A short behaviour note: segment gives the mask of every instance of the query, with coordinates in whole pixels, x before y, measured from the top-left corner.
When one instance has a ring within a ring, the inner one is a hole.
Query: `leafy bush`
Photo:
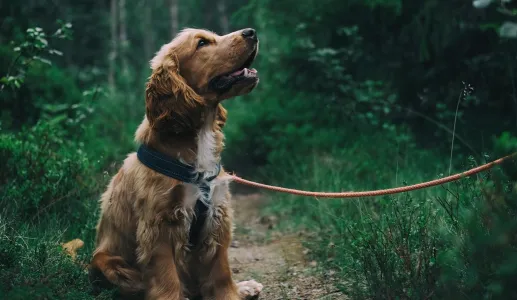
[[[123,95],[116,91],[106,92],[106,88],[100,85],[80,93],[78,86],[68,71],[44,58],[43,54],[60,55],[61,53],[48,47],[47,36],[41,28],[30,28],[18,45],[10,48],[0,47],[0,66],[6,73],[1,79],[0,107],[2,111],[0,118],[0,158],[0,270],[0,299],[112,299],[111,291],[107,291],[95,297],[90,294],[90,286],[84,266],[90,261],[98,215],[98,197],[110,177],[106,169],[116,169],[116,162],[132,148],[132,135],[143,113],[132,108],[138,97]],[[80,237],[85,243],[75,262],[62,252],[60,243]],[[52,36],[62,38],[69,34],[70,24],[64,24]]]
[[[359,299],[424,299],[433,295],[438,275],[438,269],[436,264],[437,242],[433,229],[436,224],[433,219],[437,216],[428,203],[422,203],[408,195],[397,198],[387,197],[381,210],[370,210],[366,209],[361,219],[346,225],[341,239],[333,239],[337,254],[333,261],[341,261],[341,263],[332,263],[328,265],[335,267],[343,264],[346,268],[341,271],[340,275],[351,280],[351,284],[344,286],[348,294]]]
[[[323,23],[310,21],[315,18],[309,7],[316,4],[311,1],[301,4],[293,4],[301,15],[295,20],[281,18],[293,26],[287,30],[279,24],[279,10],[290,9],[289,1],[285,1],[278,9],[264,10],[262,5],[268,7],[274,3],[267,1],[259,5],[257,1],[253,1],[237,16],[244,17],[252,10],[261,36],[261,49],[268,54],[264,57],[259,55],[255,64],[260,73],[261,81],[256,91],[241,100],[232,100],[227,103],[231,119],[226,128],[226,135],[229,145],[239,145],[238,148],[228,148],[226,155],[229,159],[229,163],[238,166],[244,165],[285,167],[286,157],[296,156],[302,158],[312,155],[314,151],[345,148],[356,138],[358,129],[364,130],[365,135],[380,129],[395,131],[391,117],[396,110],[397,98],[388,84],[381,80],[362,79],[356,72],[362,61],[368,59],[368,55],[364,52],[363,36],[356,25],[336,24],[331,29],[320,30]],[[307,7],[307,12],[301,7]]]
[[[52,108],[58,106],[64,108],[68,108],[81,101],[81,95],[79,90],[74,81],[64,72],[58,68],[45,65],[41,63],[34,63],[33,67],[26,75],[26,80],[30,80],[35,84],[25,85],[16,90],[7,89],[0,94],[0,106],[2,110],[1,118],[4,129],[19,129],[24,125],[33,125],[42,117],[46,114],[53,114]]]
[[[96,190],[95,176],[91,172],[94,163],[90,161],[79,145],[64,139],[65,132],[58,126],[41,122],[32,128],[14,134],[8,133],[0,134],[0,155],[2,159],[0,163],[0,205],[3,215],[17,216],[24,219],[33,220],[49,214],[56,214],[79,221],[87,209],[87,201]]]
[[[438,296],[450,298],[491,299],[513,299],[517,297],[517,293],[513,287],[517,278],[517,201],[516,185],[507,184],[505,179],[496,177],[492,183],[487,183],[483,188],[483,194],[476,197],[471,197],[461,204],[460,212],[456,221],[458,225],[444,229],[444,240],[449,242],[448,247],[441,252],[438,259],[441,270],[440,282],[437,286]]]
[[[69,140],[63,126],[46,121],[39,121],[34,127],[24,129],[17,133],[0,133],[0,196],[0,270],[0,294],[3,299],[92,299],[87,275],[83,266],[89,261],[93,245],[98,208],[97,199],[101,188],[106,183],[105,178],[96,174],[96,163],[92,162],[77,141]],[[80,252],[76,263],[61,251],[61,243],[79,237],[85,241],[85,246]],[[106,293],[101,295],[96,299],[109,299]]]
[[[102,87],[95,87],[83,92],[83,101],[78,104],[82,107],[79,114],[82,115],[81,119],[71,118],[73,121],[66,126],[75,126],[70,129],[73,139],[78,140],[84,145],[84,150],[97,164],[97,172],[107,171],[113,171],[130,151],[135,151],[136,147],[134,141],[134,133],[137,127],[144,117],[145,111],[143,92],[127,95],[117,91],[110,92]]]
[[[447,211],[449,223],[442,224],[441,238],[447,246],[437,259],[442,269],[437,291],[440,296],[451,298],[461,297],[491,299],[512,299],[517,297],[513,285],[517,277],[517,175],[517,161],[515,157],[502,164],[502,172],[498,170],[479,175],[475,184],[461,186],[457,193],[452,194],[451,200],[447,203],[440,201],[441,206]],[[516,138],[505,132],[495,142],[495,149],[499,156],[507,155],[517,150]]]
[[[74,104],[80,100],[79,90],[73,78],[60,68],[52,64],[52,62],[43,55],[63,55],[60,51],[50,48],[48,39],[69,39],[71,32],[71,24],[60,22],[61,27],[53,34],[49,36],[39,27],[29,28],[22,40],[18,43],[12,42],[10,47],[0,47],[0,70],[5,70],[6,75],[0,78],[0,107],[2,111],[0,118],[4,129],[12,128],[19,129],[24,125],[34,125],[50,106],[56,105],[67,106]],[[23,84],[27,82],[31,84]]]

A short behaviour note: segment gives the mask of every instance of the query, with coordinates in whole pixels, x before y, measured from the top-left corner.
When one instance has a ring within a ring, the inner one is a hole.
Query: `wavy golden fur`
[[[142,294],[145,299],[180,299],[198,297],[206,299],[235,300],[257,295],[263,287],[254,281],[234,283],[228,260],[228,251],[232,236],[232,210],[230,206],[229,177],[222,169],[211,185],[211,199],[203,199],[198,186],[167,177],[143,165],[134,153],[130,153],[101,197],[101,214],[97,228],[96,247],[90,267],[90,275],[93,282],[103,286],[107,283],[117,286],[126,296]],[[191,165],[208,176],[214,175],[223,147],[224,138],[222,129],[227,119],[227,113],[221,104],[222,100],[250,92],[258,83],[255,70],[247,69],[257,54],[259,42],[253,29],[241,30],[222,36],[203,30],[188,29],[183,31],[172,41],[161,48],[151,62],[152,73],[147,84],[145,96],[146,112],[145,117],[135,134],[136,141]],[[189,229],[194,216],[193,207],[199,198],[209,204],[208,214],[199,240],[195,246],[189,244]]]

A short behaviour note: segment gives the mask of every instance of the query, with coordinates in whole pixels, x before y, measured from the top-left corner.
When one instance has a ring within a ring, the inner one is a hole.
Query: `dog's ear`
[[[227,110],[219,103],[218,105],[216,118],[216,122],[219,128],[222,129],[224,126],[226,122],[227,118]]]
[[[146,114],[151,128],[172,130],[176,133],[181,133],[190,130],[195,126],[194,122],[195,118],[191,115],[195,110],[201,107],[204,103],[203,99],[191,88],[180,74],[180,68],[177,56],[173,52],[169,52],[153,70],[146,87]]]

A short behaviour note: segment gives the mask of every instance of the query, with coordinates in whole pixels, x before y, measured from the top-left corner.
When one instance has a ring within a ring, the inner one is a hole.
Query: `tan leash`
[[[462,178],[470,176],[487,170],[495,166],[500,164],[509,159],[517,156],[517,152],[498,159],[480,166],[476,167],[464,172],[438,179],[412,185],[408,186],[377,190],[356,192],[352,191],[346,192],[322,192],[306,191],[275,186],[259,183],[244,179],[234,174],[232,176],[234,181],[241,184],[268,190],[296,195],[320,198],[345,198],[366,197],[370,197],[393,194],[417,190],[456,181]]]

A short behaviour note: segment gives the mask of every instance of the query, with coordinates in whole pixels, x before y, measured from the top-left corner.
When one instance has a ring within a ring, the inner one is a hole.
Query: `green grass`
[[[80,250],[77,261],[73,262],[62,250],[60,244],[67,240],[66,236],[67,224],[59,220],[47,220],[47,224],[36,224],[32,226],[20,226],[19,222],[2,219],[0,223],[0,266],[1,270],[0,275],[0,298],[5,299],[92,299],[90,288],[86,272],[80,264],[87,261],[91,252],[91,237],[85,237],[88,246]],[[107,299],[105,294],[97,299]]]
[[[508,179],[498,169],[450,184],[409,193],[374,198],[338,199],[315,199],[282,194],[273,194],[274,199],[263,213],[279,215],[281,229],[288,231],[307,230],[312,236],[304,242],[323,270],[333,269],[341,279],[340,288],[354,299],[372,298],[376,299],[477,298],[503,299],[513,294],[508,278],[517,278],[516,265],[507,266],[499,257],[490,255],[491,250],[506,254],[508,261],[515,264],[516,254],[515,197]],[[419,149],[392,139],[388,135],[380,134],[357,139],[346,149],[334,151],[332,155],[315,154],[311,157],[292,160],[290,170],[272,170],[280,179],[271,183],[308,190],[325,191],[368,190],[412,184],[444,176],[448,169],[448,158],[440,159],[439,154]],[[458,162],[459,168],[466,169],[473,165],[472,159]],[[489,251],[478,257],[476,251]],[[506,237],[503,243],[500,236]]]

